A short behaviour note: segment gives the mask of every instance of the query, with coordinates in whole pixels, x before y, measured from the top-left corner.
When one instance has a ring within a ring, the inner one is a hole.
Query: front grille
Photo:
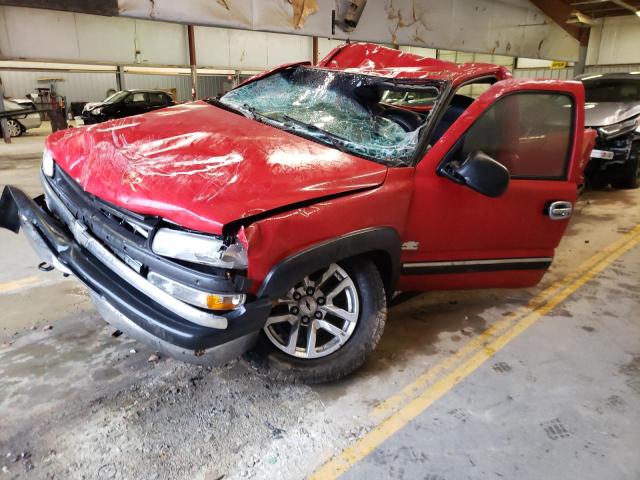
[[[142,245],[146,244],[150,234],[160,221],[158,217],[140,215],[120,208],[110,204],[84,191],[76,181],[71,178],[68,174],[58,167],[55,171],[53,179],[51,183],[53,188],[65,204],[75,215],[79,219],[87,226],[93,225],[98,221],[115,229],[136,243]],[[101,228],[91,232],[108,246],[110,238],[101,236]]]
[[[595,148],[600,150],[611,151],[614,155],[613,159],[599,162],[604,165],[615,163],[623,163],[628,159],[632,145],[632,137],[628,135],[624,135],[614,139],[606,139],[602,137],[598,137],[596,141]]]
[[[120,208],[102,200],[84,191],[76,181],[56,165],[53,178],[45,178],[66,207],[91,233],[98,240],[115,255],[137,272],[145,277],[150,270],[183,284],[203,290],[224,293],[247,293],[249,286],[249,282],[244,275],[220,269],[210,268],[206,271],[202,266],[190,265],[156,255],[152,252],[150,243],[154,233],[164,222],[160,217],[143,215]]]

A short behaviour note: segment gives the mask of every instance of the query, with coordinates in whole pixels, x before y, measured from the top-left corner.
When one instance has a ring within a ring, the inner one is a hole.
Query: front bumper
[[[84,125],[88,125],[100,123],[106,120],[105,116],[99,115],[92,115],[88,113],[83,112],[80,117],[81,118]]]
[[[596,174],[600,172],[606,172],[615,176],[618,172],[629,160],[632,152],[633,144],[638,138],[638,134],[632,133],[611,139],[600,137],[596,140],[595,148],[591,152],[590,159],[585,172],[587,176]]]
[[[23,191],[11,186],[5,187],[0,202],[0,225],[17,233],[21,227],[34,248],[44,261],[65,273],[72,273],[89,288],[96,307],[106,320],[120,330],[159,351],[187,362],[203,364],[223,363],[243,353],[252,347],[270,312],[271,304],[270,299],[257,299],[230,312],[216,315],[208,313],[198,316],[199,310],[188,307],[181,315],[184,305],[153,286],[107,250],[66,210],[49,185],[47,179],[43,177],[43,183],[49,204],[57,215],[66,221],[61,222],[50,213],[42,196],[32,200]]]

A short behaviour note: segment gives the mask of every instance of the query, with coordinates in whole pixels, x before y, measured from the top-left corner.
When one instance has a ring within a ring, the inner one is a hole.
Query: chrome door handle
[[[573,206],[571,202],[565,201],[551,201],[545,209],[545,214],[549,216],[553,220],[557,220],[568,219],[572,214]]]

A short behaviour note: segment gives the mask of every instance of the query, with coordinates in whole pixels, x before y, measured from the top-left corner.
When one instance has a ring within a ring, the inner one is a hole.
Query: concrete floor
[[[345,475],[344,479],[498,479],[502,478],[521,479],[640,479],[640,461],[636,447],[640,442],[640,325],[640,249],[636,248],[582,288],[579,294],[539,321],[432,406],[383,443]]]
[[[113,338],[111,329],[95,314],[81,285],[56,273],[43,274],[36,269],[38,261],[22,237],[0,231],[0,478],[102,478],[135,479],[305,478],[347,447],[376,432],[384,418],[402,411],[412,398],[428,390],[466,361],[462,354],[491,329],[518,311],[532,310],[527,302],[640,224],[640,191],[589,192],[582,198],[552,268],[539,287],[523,290],[502,290],[423,294],[391,309],[383,341],[363,369],[344,381],[316,387],[267,383],[242,360],[214,370],[182,364],[169,359],[149,362],[150,350],[126,338]],[[640,460],[637,454],[640,418],[640,246],[628,251],[459,382],[381,441],[370,445],[372,451],[345,473],[346,478],[425,478],[431,480],[467,478],[530,478],[639,479]],[[0,160],[0,184],[13,183],[34,194],[39,191],[36,178],[39,159]]]

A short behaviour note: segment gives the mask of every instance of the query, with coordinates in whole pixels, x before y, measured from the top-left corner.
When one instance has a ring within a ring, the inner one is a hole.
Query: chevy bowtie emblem
[[[407,241],[402,244],[401,249],[404,250],[418,250],[419,246],[419,242],[415,241]]]

